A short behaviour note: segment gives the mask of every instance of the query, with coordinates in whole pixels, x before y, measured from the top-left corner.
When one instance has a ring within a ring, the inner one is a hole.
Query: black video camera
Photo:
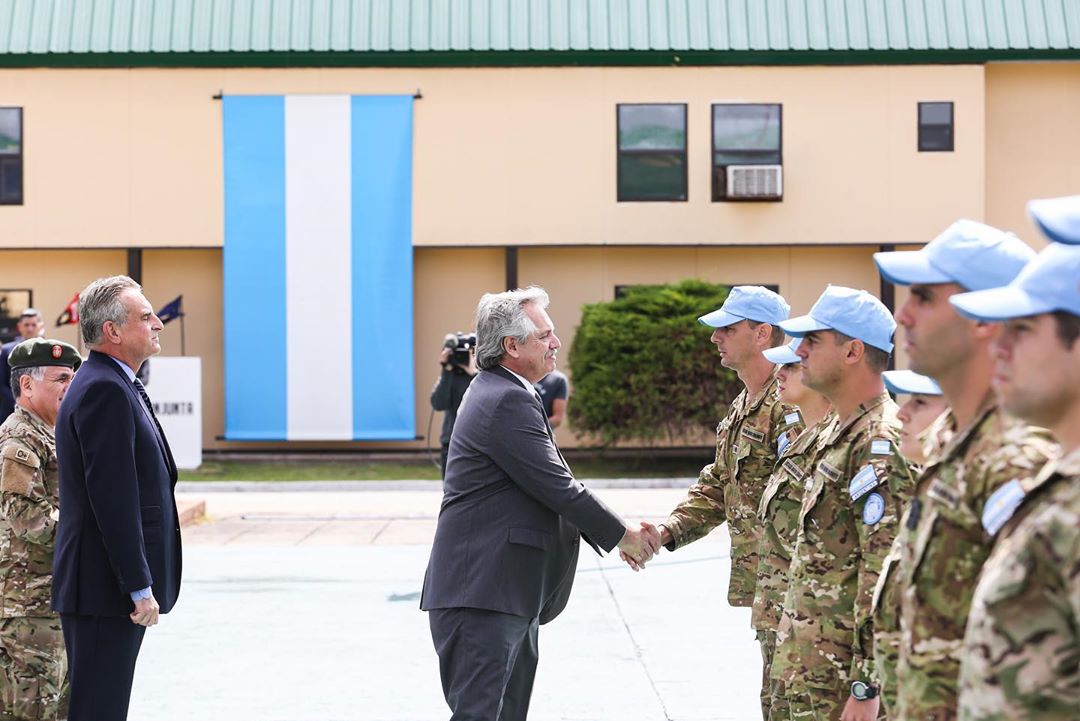
[[[452,355],[450,361],[453,364],[464,368],[468,366],[470,362],[470,352],[475,348],[476,342],[476,333],[459,332],[447,334],[444,340],[444,347],[452,351]]]

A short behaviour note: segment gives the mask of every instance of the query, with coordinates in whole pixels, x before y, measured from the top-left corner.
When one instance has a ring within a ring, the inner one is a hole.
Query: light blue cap
[[[889,370],[882,374],[885,385],[892,394],[942,395],[942,391],[938,383],[928,376],[922,375],[910,370]]]
[[[1080,246],[1052,243],[1040,252],[1008,286],[950,296],[950,302],[963,315],[977,320],[998,321],[1059,311],[1063,311],[1080,316]]]
[[[1036,252],[1016,236],[984,224],[969,220],[958,220],[919,251],[878,252],[874,254],[874,260],[882,276],[888,281],[897,285],[957,283],[969,291],[998,287],[1009,283],[1034,256]]]
[[[780,327],[789,335],[800,338],[811,332],[822,330],[834,330],[862,341],[867,344],[889,353],[893,350],[892,336],[897,324],[891,314],[881,301],[866,291],[829,285],[811,309],[809,314],[780,323]]]
[[[778,294],[762,286],[736,286],[731,289],[727,298],[721,308],[700,317],[699,322],[705,325],[718,328],[729,326],[742,320],[749,320],[776,325],[790,316],[790,305]]]
[[[1047,237],[1056,242],[1067,244],[1080,244],[1080,195],[1065,197],[1033,200],[1028,203],[1027,209],[1032,218]]]
[[[766,359],[773,363],[782,365],[801,362],[800,357],[795,353],[801,342],[802,338],[796,338],[787,344],[765,350],[763,354]]]

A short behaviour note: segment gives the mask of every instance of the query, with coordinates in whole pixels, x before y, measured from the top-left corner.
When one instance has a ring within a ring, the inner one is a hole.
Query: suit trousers
[[[61,620],[65,644],[67,649],[71,691],[68,721],[126,721],[136,661],[146,629],[125,617],[86,616],[62,613]]]
[[[538,659],[538,619],[470,608],[450,608],[429,610],[429,623],[435,648],[439,657],[441,681],[445,698],[452,712],[451,721],[526,721]]]

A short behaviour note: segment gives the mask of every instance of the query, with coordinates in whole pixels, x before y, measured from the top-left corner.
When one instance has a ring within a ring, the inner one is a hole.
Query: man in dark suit
[[[639,567],[659,549],[659,532],[646,522],[634,529],[575,479],[556,446],[541,402],[532,385],[553,370],[560,343],[546,310],[548,295],[540,288],[485,295],[478,306],[476,360],[480,371],[465,394],[451,439],[441,508],[420,604],[429,614],[430,629],[439,658],[443,691],[454,721],[518,721],[526,718],[536,668],[538,626],[554,619],[567,604],[577,564],[580,536],[599,553],[618,547]]]
[[[27,308],[21,313],[16,325],[18,336],[11,341],[0,346],[0,424],[15,410],[14,394],[9,384],[11,370],[9,363],[9,357],[12,350],[22,341],[42,336],[44,332],[44,321],[39,311],[33,308]]]
[[[146,629],[172,608],[179,592],[181,572],[181,538],[173,491],[177,476],[172,454],[144,389],[134,373],[147,358],[161,351],[158,336],[163,326],[137,284],[125,275],[96,280],[80,296],[80,331],[91,353],[69,388],[55,424],[61,511],[56,540],[52,597],[52,608],[60,613],[70,671],[71,693],[69,721],[120,721],[126,719],[136,659]]]

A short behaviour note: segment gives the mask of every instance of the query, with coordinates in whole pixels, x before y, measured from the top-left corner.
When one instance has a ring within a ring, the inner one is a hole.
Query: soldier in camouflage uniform
[[[873,593],[871,611],[874,633],[874,681],[878,684],[883,710],[888,718],[896,708],[897,670],[900,640],[900,585],[897,571],[902,553],[902,534],[898,534],[884,563]],[[902,424],[900,450],[908,464],[913,477],[917,477],[927,460],[927,431],[934,420],[947,409],[940,388],[932,379],[910,371],[893,370],[883,373],[883,380],[890,393],[908,396],[897,413]]]
[[[885,391],[881,376],[887,365],[895,323],[882,303],[864,291],[830,285],[807,315],[781,324],[787,334],[804,338],[797,351],[802,361],[804,384],[828,397],[839,418],[813,460],[806,478],[771,677],[783,685],[792,720],[835,721],[841,717],[861,721],[877,718],[879,702],[870,683],[873,672],[872,627],[869,614],[873,588],[897,528],[900,508],[910,494],[912,481],[907,465],[897,450],[900,426],[896,406]]]
[[[770,680],[777,630],[782,612],[792,551],[794,544],[804,484],[809,472],[809,464],[837,420],[826,398],[802,384],[800,360],[795,351],[800,341],[796,340],[789,345],[765,351],[763,355],[772,362],[781,364],[777,374],[781,401],[796,406],[806,427],[801,433],[793,430],[782,437],[779,458],[763,494],[759,508],[759,516],[762,527],[756,588],[751,620],[761,643],[763,662],[763,711],[768,719],[787,721],[790,716],[783,687]]]
[[[951,409],[932,426],[931,434],[952,436],[919,477],[916,495],[902,522],[899,569],[901,641],[896,675],[900,680],[892,721],[950,721],[956,718],[960,651],[972,593],[980,570],[992,543],[978,521],[988,497],[1001,485],[1015,478],[1032,476],[1057,449],[1045,432],[1006,416],[998,406],[990,385],[993,363],[989,347],[1001,329],[961,317],[948,302],[952,294],[1009,282],[1034,254],[1020,239],[979,223],[959,220],[920,251],[875,254],[875,261],[888,281],[911,286],[910,298],[897,312],[913,369],[937,380]]]
[[[715,329],[711,337],[718,350],[723,365],[736,371],[745,388],[733,402],[717,429],[717,446],[714,462],[701,469],[698,482],[689,489],[687,498],[671,512],[660,528],[662,544],[671,551],[701,538],[726,520],[731,539],[731,568],[727,601],[732,605],[746,607],[753,605],[758,565],[758,532],[757,512],[762,492],[776,462],[778,445],[789,432],[801,430],[802,424],[794,408],[780,402],[777,395],[776,366],[761,355],[764,350],[781,345],[784,336],[776,325],[788,317],[790,307],[781,296],[761,286],[738,286],[733,288],[721,308],[700,318],[700,322]],[[767,699],[767,689],[762,690],[762,698]]]
[[[55,719],[64,716],[62,705],[67,665],[59,617],[50,610],[52,563],[59,499],[54,433],[54,425],[59,405],[81,360],[75,349],[66,343],[38,338],[22,342],[10,352],[11,384],[17,408],[0,427],[0,622],[0,696],[3,718],[23,720]]]
[[[1035,477],[1010,480],[989,497],[981,515],[982,529],[996,541],[974,591],[961,654],[959,689],[959,718],[963,721],[1052,721],[1080,718],[1080,245],[1052,244],[1048,247],[1007,287],[954,296],[951,303],[966,316],[983,321],[1005,321],[1004,332],[996,344],[994,385],[1004,409],[1026,421],[1048,427],[1062,446],[1063,457],[1046,465]],[[1033,201],[1028,208],[1050,236],[1062,219],[1054,217],[1062,201]],[[1074,238],[1080,244],[1080,198],[1064,199]]]

